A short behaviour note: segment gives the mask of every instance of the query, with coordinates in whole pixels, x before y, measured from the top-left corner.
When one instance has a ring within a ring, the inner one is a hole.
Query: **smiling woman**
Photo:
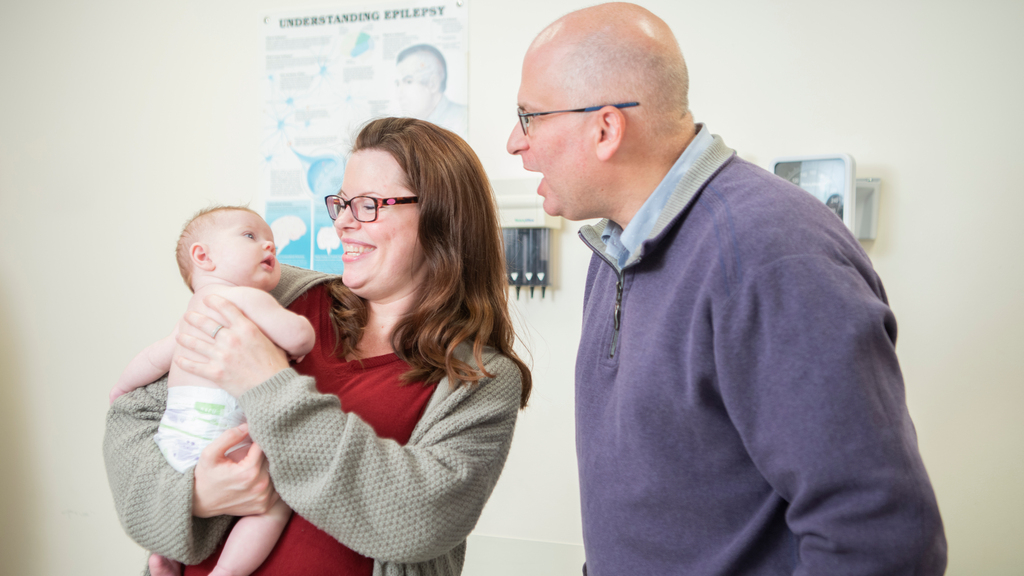
[[[280,496],[295,512],[272,553],[253,574],[313,573],[339,575],[460,574],[467,538],[496,482],[507,456],[518,409],[526,404],[531,388],[530,372],[513,350],[514,334],[508,311],[501,235],[491,190],[478,158],[459,136],[422,120],[386,118],[369,122],[358,135],[332,215],[345,249],[345,273],[341,278],[284,266],[275,297],[290,310],[308,318],[316,331],[316,346],[295,364],[236,307],[219,298],[207,302],[220,319],[193,313],[177,341],[191,356],[176,364],[183,371],[209,379],[238,399],[248,418],[248,432],[263,454],[236,464],[222,454],[244,431],[228,431],[182,478],[169,468],[146,436],[167,399],[164,379],[121,397],[109,414],[105,451],[112,490],[124,526],[138,543],[161,555],[186,563],[185,575],[212,573],[232,515],[263,514]],[[369,217],[370,204],[351,205],[358,196],[373,199],[374,218]],[[388,204],[385,198],[416,199]],[[216,339],[208,336],[222,323]]]
[[[452,338],[443,348],[428,340],[444,333],[480,334],[484,343],[490,338],[508,339],[511,354],[511,326],[507,310],[507,289],[500,228],[489,183],[481,163],[467,143],[450,132],[426,122],[395,118],[371,122],[357,137],[342,187],[341,196],[402,197],[417,196],[417,205],[380,207],[377,222],[358,222],[348,214],[340,214],[335,224],[346,250],[345,285],[363,301],[351,301],[338,319],[351,343],[362,335],[361,347],[426,350],[433,358],[406,358],[415,368],[415,377],[439,377],[459,340]],[[410,312],[402,322],[388,323],[388,327],[373,334],[376,323],[349,322],[347,310],[358,310],[364,302],[369,316],[395,316],[388,313],[390,303],[398,302],[395,311]],[[474,382],[476,378],[455,358],[456,370]]]
[[[420,211],[417,204],[386,204],[378,208],[372,200],[414,197],[414,193],[408,189],[403,169],[391,154],[381,150],[366,149],[355,151],[351,156],[345,175],[340,196],[357,200],[338,215],[333,223],[344,248],[344,284],[372,307],[382,311],[394,306],[404,309],[410,307],[404,301],[415,298],[424,282],[426,270],[424,256],[418,240]],[[355,218],[355,210],[362,214],[363,222]]]

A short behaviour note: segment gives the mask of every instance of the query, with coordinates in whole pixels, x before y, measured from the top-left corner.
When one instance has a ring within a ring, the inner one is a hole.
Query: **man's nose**
[[[528,147],[527,138],[523,131],[521,124],[518,121],[514,126],[509,136],[507,143],[507,151],[513,155],[518,155],[525,151]]]

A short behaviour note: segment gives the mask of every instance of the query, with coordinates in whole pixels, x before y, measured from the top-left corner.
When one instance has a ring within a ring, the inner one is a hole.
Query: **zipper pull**
[[[614,330],[618,331],[620,326],[621,308],[622,292],[623,286],[621,278],[617,281],[616,288],[616,302],[614,310]]]
[[[615,354],[619,335],[621,312],[621,307],[623,283],[622,274],[621,271],[616,286],[616,301],[613,316],[613,335],[611,348],[609,358],[613,358]]]

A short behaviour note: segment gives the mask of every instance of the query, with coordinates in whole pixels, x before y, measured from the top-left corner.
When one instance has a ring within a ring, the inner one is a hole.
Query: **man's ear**
[[[602,161],[609,161],[618,150],[622,144],[625,133],[626,123],[626,118],[620,109],[611,106],[607,106],[596,112],[600,132],[596,148],[597,158]]]
[[[190,250],[190,257],[194,266],[206,271],[213,271],[216,266],[209,254],[206,245],[198,242],[191,245]]]
[[[432,93],[439,93],[440,91],[441,81],[440,74],[435,72],[430,74],[427,80],[426,85]]]

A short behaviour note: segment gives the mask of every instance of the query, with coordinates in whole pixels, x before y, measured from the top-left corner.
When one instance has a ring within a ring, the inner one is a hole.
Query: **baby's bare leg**
[[[231,530],[215,569],[211,572],[211,576],[247,576],[256,570],[269,555],[277,542],[291,515],[292,511],[283,500],[279,500],[266,514],[242,517]]]
[[[152,554],[149,558],[149,568],[152,576],[181,576],[181,563],[156,554]]]

